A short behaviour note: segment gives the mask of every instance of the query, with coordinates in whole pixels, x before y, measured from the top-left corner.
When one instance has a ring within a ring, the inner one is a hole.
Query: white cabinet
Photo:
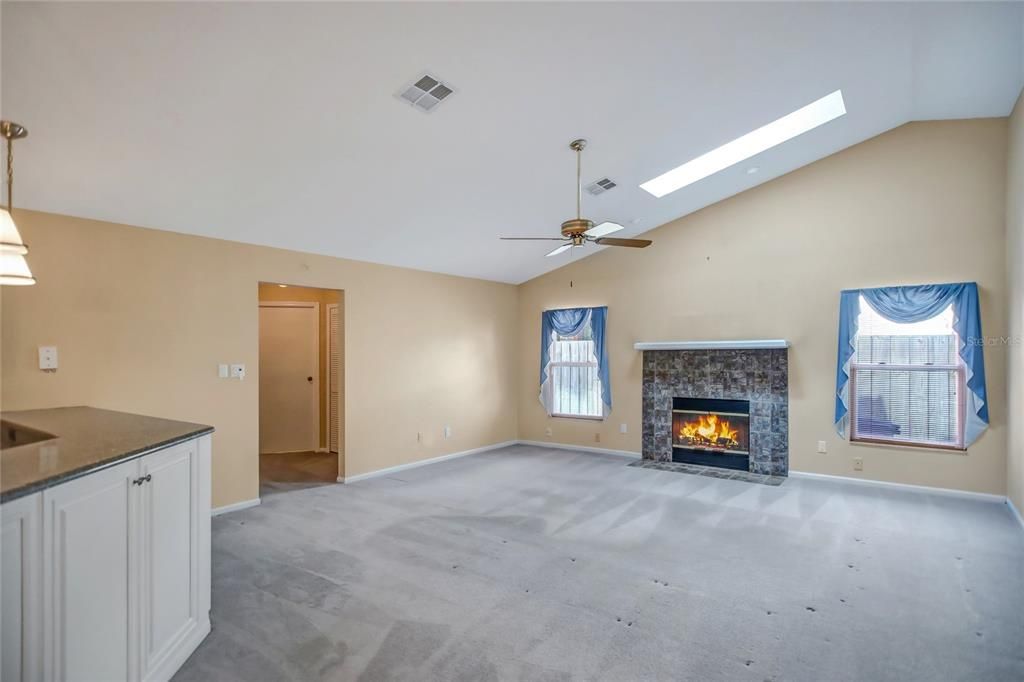
[[[3,505],[0,515],[0,632],[2,636],[2,648],[0,652],[0,680],[14,682],[36,680],[40,678],[42,634],[41,622],[42,582],[42,493],[35,493]]]
[[[209,632],[210,580],[210,436],[203,436],[112,466],[3,505],[0,512],[2,522],[3,680],[168,680]]]
[[[140,527],[140,598],[141,618],[140,661],[143,681],[169,679],[208,631],[209,591],[199,590],[201,584],[209,585],[208,576],[201,575],[201,557],[208,557],[209,506],[201,512],[200,477],[197,471],[200,463],[196,441],[150,455],[143,459],[140,474],[146,482],[141,487]]]
[[[43,491],[44,577],[43,619],[44,623],[44,679],[49,680],[127,680],[137,655],[129,634],[136,626],[129,592],[134,588],[130,579],[136,560],[129,540],[135,533],[139,461],[132,460]]]

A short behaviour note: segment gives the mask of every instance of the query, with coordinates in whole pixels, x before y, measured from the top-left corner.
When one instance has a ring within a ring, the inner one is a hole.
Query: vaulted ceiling
[[[31,131],[16,147],[16,206],[512,283],[521,282],[591,252],[594,246],[546,259],[549,242],[499,242],[498,236],[557,236],[559,223],[575,214],[575,162],[568,141],[585,136],[584,183],[608,176],[619,186],[597,197],[584,196],[584,215],[625,224],[621,237],[640,233],[912,120],[1006,116],[1024,82],[1024,5],[1016,3],[594,4],[61,3],[2,3],[2,113]],[[848,115],[659,200],[637,187],[642,182],[838,89],[843,89]],[[442,79],[456,91],[429,114],[413,109],[395,94],[425,71]]]

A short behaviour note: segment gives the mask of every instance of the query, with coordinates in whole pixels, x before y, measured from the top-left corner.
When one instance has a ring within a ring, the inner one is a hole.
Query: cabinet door
[[[0,509],[0,598],[0,633],[2,637],[2,649],[0,653],[0,679],[12,682],[40,679],[42,661],[41,620],[42,610],[41,577],[42,555],[42,493],[37,493],[4,504]]]
[[[141,608],[141,636],[140,649],[143,680],[168,679],[181,664],[194,647],[189,645],[200,627],[199,553],[199,463],[197,441],[189,441],[146,456],[142,460],[140,475],[147,480],[140,488]]]
[[[138,623],[133,611],[135,582],[131,580],[137,559],[130,554],[130,539],[135,533],[133,519],[139,486],[132,482],[138,477],[139,461],[133,460],[54,487],[43,492],[44,550],[44,674],[46,680],[125,680],[134,677],[130,672],[137,669],[137,652],[134,644]]]

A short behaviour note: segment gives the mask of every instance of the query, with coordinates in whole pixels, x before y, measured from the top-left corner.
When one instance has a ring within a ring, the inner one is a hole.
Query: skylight
[[[841,90],[836,91],[793,112],[702,155],[640,185],[642,189],[659,198],[691,184],[844,115],[846,110]]]

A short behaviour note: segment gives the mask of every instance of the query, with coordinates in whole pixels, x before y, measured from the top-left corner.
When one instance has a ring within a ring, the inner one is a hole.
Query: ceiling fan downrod
[[[576,139],[570,143],[569,148],[576,152],[577,160],[577,191],[576,195],[577,213],[576,218],[565,221],[561,226],[561,234],[572,241],[574,246],[582,246],[586,240],[584,233],[594,226],[593,222],[582,217],[582,185],[581,180],[582,152],[588,142],[584,139]]]

